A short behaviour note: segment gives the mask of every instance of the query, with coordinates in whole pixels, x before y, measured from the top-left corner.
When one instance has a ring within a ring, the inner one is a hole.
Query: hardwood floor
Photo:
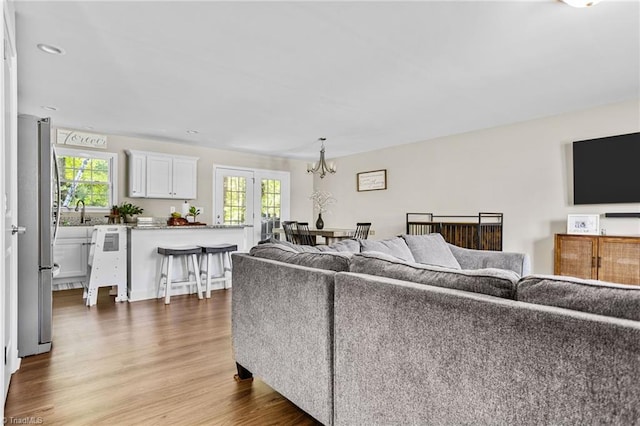
[[[170,424],[185,425],[316,425],[316,421],[258,379],[247,383],[238,383],[232,378],[236,371],[232,354],[230,322],[231,290],[214,291],[210,300],[198,300],[195,295],[172,297],[170,306],[156,300],[115,304],[107,288],[101,288],[97,305],[91,308],[84,307],[80,290],[54,291],[54,335],[51,353],[24,358],[21,367],[12,379],[5,408],[6,418],[40,417],[44,425],[152,425]]]

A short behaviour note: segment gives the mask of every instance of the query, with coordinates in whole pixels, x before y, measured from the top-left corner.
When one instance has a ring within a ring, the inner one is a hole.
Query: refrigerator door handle
[[[56,187],[56,203],[55,224],[53,236],[52,240],[52,244],[55,245],[56,240],[59,227],[60,220],[61,204],[61,188],[60,177],[57,154],[54,145],[52,148],[53,157]]]

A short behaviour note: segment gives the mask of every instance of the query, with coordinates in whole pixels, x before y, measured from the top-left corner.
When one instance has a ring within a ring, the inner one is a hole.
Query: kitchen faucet
[[[80,219],[80,223],[83,224],[85,223],[85,204],[83,200],[78,200],[76,204],[75,211],[77,212],[79,209],[79,204],[82,203],[82,207]]]

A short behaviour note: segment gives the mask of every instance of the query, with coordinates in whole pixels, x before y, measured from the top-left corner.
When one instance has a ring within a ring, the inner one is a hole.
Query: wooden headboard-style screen
[[[417,235],[432,233],[440,233],[446,241],[457,246],[472,249],[502,251],[503,213],[480,213],[474,216],[436,215],[429,213],[406,213],[406,234]]]

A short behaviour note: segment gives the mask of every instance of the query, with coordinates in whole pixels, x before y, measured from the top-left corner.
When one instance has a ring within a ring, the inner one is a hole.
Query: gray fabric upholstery
[[[455,269],[461,269],[460,264],[453,255],[448,245],[440,233],[436,233],[421,235],[404,235],[402,236],[410,250],[416,262],[431,265],[445,267]]]
[[[276,260],[287,263],[309,267],[335,271],[348,271],[350,258],[354,253],[346,252],[296,252],[294,248],[279,244],[266,243],[252,247],[249,252],[252,256]]]
[[[350,273],[340,273],[336,275],[335,308],[334,421],[336,425],[517,425],[604,424],[631,425],[640,422],[640,323],[552,307],[525,303],[454,290]]]
[[[232,338],[235,360],[299,407],[324,424],[331,424],[333,412],[333,312],[334,272],[285,264],[270,260],[257,258],[244,254],[233,254]]]
[[[640,321],[640,286],[609,283],[601,281],[589,280],[567,277],[539,275],[531,275],[521,279],[517,287],[517,300],[533,303],[559,307],[597,314]]]
[[[417,283],[462,290],[490,295],[503,298],[515,299],[516,285],[520,277],[512,271],[496,269],[468,270],[459,270],[415,263],[409,263],[381,253],[371,252],[367,253],[354,254],[350,263],[349,272],[360,273],[409,281]]]
[[[448,245],[453,255],[459,263],[462,269],[472,269],[495,268],[514,271],[521,276],[527,275],[531,273],[530,257],[527,254],[469,249],[458,247],[449,243]]]
[[[348,239],[340,241],[331,245],[318,245],[314,246],[294,244],[286,241],[282,241],[272,238],[269,242],[289,247],[299,252],[351,252],[355,253],[360,251],[360,243],[357,241],[352,239]]]
[[[371,252],[371,251],[383,253],[393,256],[406,261],[415,262],[415,260],[409,248],[404,240],[399,237],[383,240],[372,240],[364,239],[360,240],[360,252]]]

